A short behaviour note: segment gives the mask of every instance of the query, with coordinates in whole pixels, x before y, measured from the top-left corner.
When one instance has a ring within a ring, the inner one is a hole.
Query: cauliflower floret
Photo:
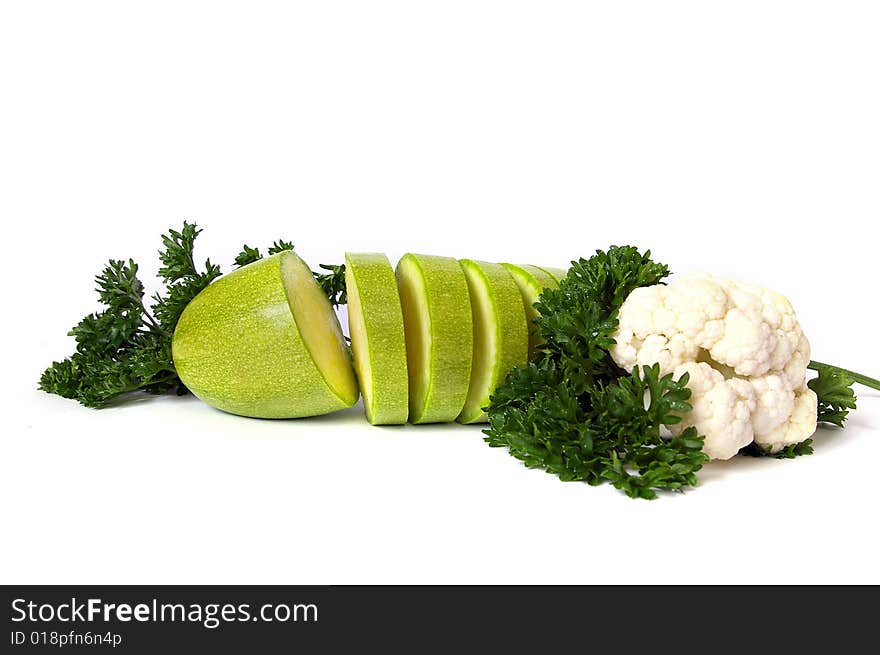
[[[737,375],[745,376],[760,375],[769,370],[771,355],[776,345],[776,336],[769,325],[763,321],[760,313],[752,309],[744,310],[738,307],[732,307],[725,316],[723,337],[710,346],[709,353],[712,359],[733,368]]]
[[[801,334],[797,347],[788,361],[782,368],[784,374],[795,391],[797,391],[806,387],[805,371],[810,361],[811,353],[810,345],[805,336]]]
[[[636,366],[659,364],[662,374],[673,373],[676,378],[689,372],[692,409],[672,431],[675,435],[692,425],[705,437],[704,451],[713,459],[728,459],[753,440],[763,447],[778,450],[791,443],[797,443],[811,436],[816,427],[816,396],[806,387],[806,370],[810,355],[810,347],[789,301],[783,296],[770,290],[704,275],[682,278],[669,286],[657,285],[633,290],[620,309],[616,343],[610,351],[615,362],[628,372]]]
[[[799,443],[811,437],[816,430],[818,406],[816,393],[810,389],[805,387],[796,393],[793,404],[793,410],[789,417],[780,425],[772,431],[760,434],[756,432],[754,440],[761,448],[772,453],[777,453],[786,446]]]
[[[735,378],[726,380],[722,374],[705,363],[690,362],[676,367],[673,377],[678,378],[687,373],[691,376],[688,386],[693,393],[689,401],[693,410],[683,415],[681,423],[670,426],[670,430],[675,437],[692,425],[701,433],[705,435],[703,451],[713,459],[728,459],[736,454],[739,450],[753,441],[754,434],[750,417],[756,405],[755,394],[751,386],[743,380]]]
[[[795,393],[786,377],[776,374],[772,374],[752,379],[751,384],[756,396],[756,407],[752,414],[751,421],[756,434],[765,434],[773,431],[786,421],[794,409]]]

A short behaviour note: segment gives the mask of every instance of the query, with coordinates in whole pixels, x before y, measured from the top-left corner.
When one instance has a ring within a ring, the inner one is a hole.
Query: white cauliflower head
[[[630,371],[636,366],[659,364],[662,374],[672,373],[676,379],[688,372],[692,411],[684,415],[682,422],[670,428],[675,436],[692,425],[705,437],[704,450],[712,459],[728,459],[752,441],[771,453],[808,438],[816,431],[817,401],[815,393],[806,386],[806,371],[811,349],[788,299],[773,291],[708,276],[694,276],[678,280],[669,286],[659,285],[634,289],[619,310],[619,326],[610,355],[621,368]]]

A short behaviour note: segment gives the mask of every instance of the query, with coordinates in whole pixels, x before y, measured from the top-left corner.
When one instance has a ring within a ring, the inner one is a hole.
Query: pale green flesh
[[[407,355],[402,312],[395,274],[386,256],[375,253],[346,253],[346,279],[349,325],[354,362],[364,400],[365,415],[371,424],[401,424],[407,421],[408,409]]]
[[[459,414],[467,397],[472,361],[473,333],[470,301],[466,279],[457,261],[452,258],[406,254],[397,265],[397,277],[404,322],[409,389],[409,420],[413,423],[445,422],[454,420]]]
[[[185,309],[175,331],[172,348],[175,366],[183,382],[195,395],[216,408],[239,415],[266,418],[288,418],[318,415],[349,407],[357,401],[358,389],[350,359],[334,312],[306,264],[291,252],[282,252],[229,273],[207,287]]]
[[[405,340],[407,353],[409,421],[416,422],[422,417],[431,380],[430,363],[430,319],[427,303],[427,294],[422,276],[415,262],[404,258],[398,264],[397,275],[405,329]]]
[[[357,401],[359,390],[352,372],[351,360],[347,352],[344,337],[337,317],[325,293],[316,282],[310,268],[297,256],[283,257],[281,264],[282,279],[292,314],[304,343],[319,371],[327,384],[336,396],[350,400],[352,405]]]
[[[514,366],[526,364],[528,355],[528,331],[522,297],[519,288],[510,273],[501,264],[461,260],[462,269],[466,276],[472,307],[474,338],[472,370],[466,401],[457,419],[461,423],[485,422],[488,418],[483,410],[489,403],[490,395]]]
[[[373,384],[373,373],[370,358],[368,336],[357,287],[355,281],[351,279],[350,264],[346,260],[346,282],[349,331],[354,365],[368,421],[372,422],[374,413]]]
[[[558,286],[556,279],[543,269],[535,266],[504,263],[503,265],[513,277],[517,284],[521,293],[529,332],[529,347],[528,356],[531,361],[536,349],[543,341],[533,321],[538,317],[538,311],[534,306],[544,289],[554,288]]]

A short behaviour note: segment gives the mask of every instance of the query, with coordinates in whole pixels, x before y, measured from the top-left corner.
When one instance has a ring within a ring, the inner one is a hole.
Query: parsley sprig
[[[490,428],[485,431],[488,445],[504,448],[531,468],[542,468],[566,480],[581,480],[593,485],[609,482],[632,498],[655,498],[659,490],[681,490],[696,484],[696,474],[708,458],[701,450],[704,439],[691,427],[674,439],[665,438],[663,428],[675,424],[691,409],[687,375],[675,381],[671,375],[660,376],[659,366],[636,368],[629,375],[617,367],[608,352],[618,325],[617,311],[634,288],[658,284],[669,274],[668,268],[630,246],[614,246],[587,259],[578,259],[556,289],[545,290],[536,304],[539,314],[536,323],[544,342],[529,365],[515,368],[492,396],[488,410]]]
[[[252,248],[244,244],[241,252],[236,256],[234,263],[237,267],[241,267],[259,260],[263,257],[258,248]],[[276,240],[268,249],[269,256],[285,251],[291,251],[295,249],[293,243],[282,240]]]
[[[105,309],[85,316],[69,333],[76,341],[76,351],[65,359],[55,362],[43,372],[38,386],[41,390],[75,400],[88,407],[101,408],[123,395],[139,390],[155,394],[171,393],[184,394],[188,391],[178,377],[172,358],[171,343],[175,327],[186,305],[201,291],[222,274],[220,268],[207,259],[200,268],[194,258],[194,245],[200,231],[195,224],[185,223],[180,231],[171,229],[162,238],[163,249],[159,251],[161,266],[159,276],[164,284],[164,291],[152,295],[148,306],[144,299],[144,286],[138,277],[138,265],[132,260],[111,260],[95,279],[98,296]],[[322,266],[333,274],[316,274],[317,280],[336,306],[345,302],[344,267]],[[245,245],[234,261],[239,267],[262,258],[259,250]],[[268,249],[269,256],[294,247],[292,243],[278,239]]]
[[[337,265],[319,264],[320,268],[328,273],[316,272],[313,271],[313,274],[334,307],[338,307],[347,303],[347,294],[345,278],[345,264]]]
[[[184,222],[182,231],[170,230],[163,238],[164,249],[160,253],[161,267],[158,274],[166,285],[165,292],[155,294],[149,307],[144,302],[144,286],[138,277],[138,265],[132,260],[110,260],[103,270],[95,279],[98,296],[105,310],[85,316],[69,333],[76,340],[76,351],[61,362],[54,362],[41,376],[39,389],[76,400],[84,405],[96,408],[103,407],[116,397],[140,389],[151,393],[186,392],[176,373],[171,356],[171,337],[180,314],[191,299],[221,274],[219,267],[206,260],[200,271],[193,258],[194,241],[200,232],[195,225]]]
[[[818,376],[810,381],[807,385],[818,395],[818,421],[842,427],[850,411],[856,409],[856,397],[852,387],[855,382],[880,391],[880,381],[858,373],[813,360],[808,367],[818,372]]]

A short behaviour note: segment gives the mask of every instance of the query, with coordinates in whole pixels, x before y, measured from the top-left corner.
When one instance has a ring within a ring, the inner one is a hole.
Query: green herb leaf
[[[162,239],[164,249],[159,252],[160,259],[163,264],[159,271],[160,277],[167,282],[179,280],[198,275],[194,261],[193,254],[195,240],[201,231],[197,227],[195,223],[191,224],[184,222],[183,229],[179,232],[172,229]]]
[[[288,242],[281,240],[277,240],[268,248],[268,252],[270,256],[284,251],[290,251],[294,250],[294,246],[292,242]]]
[[[535,305],[540,314],[535,321],[544,341],[530,365],[514,368],[492,395],[488,409],[490,428],[484,432],[489,446],[506,448],[529,468],[542,468],[564,480],[581,480],[593,485],[609,482],[632,498],[655,498],[659,490],[681,490],[697,483],[696,473],[708,458],[702,451],[704,439],[691,427],[669,440],[660,428],[680,423],[681,415],[691,410],[687,376],[675,381],[671,375],[661,376],[659,366],[638,368],[629,375],[617,367],[608,352],[617,328],[617,311],[632,289],[660,283],[669,273],[667,266],[651,261],[649,252],[642,254],[634,247],[613,247],[586,260],[577,260],[556,289],[545,290]]]
[[[334,307],[338,307],[347,303],[347,295],[345,277],[345,264],[335,265],[320,264],[319,267],[330,272],[326,273],[313,272],[313,274]]]
[[[259,260],[263,258],[258,248],[251,248],[246,244],[244,244],[241,252],[235,258],[234,263],[237,267],[241,267]]]
[[[825,365],[815,366],[816,362],[811,362],[811,368],[815,368],[818,372],[818,376],[808,382],[808,386],[818,395],[818,420],[842,427],[850,410],[856,409],[856,397],[852,387],[855,381],[852,375],[846,370]]]
[[[650,249],[642,255],[637,248],[630,246],[613,246],[606,251],[597,250],[595,255],[586,260],[582,258],[573,262],[565,278],[560,284],[561,288],[576,289],[607,312],[618,309],[635,288],[658,284],[669,275],[669,268],[665,265],[650,260]]]
[[[206,261],[203,271],[197,271],[193,257],[194,242],[200,232],[195,225],[184,222],[182,231],[171,230],[162,238],[164,249],[159,253],[162,264],[159,274],[166,284],[166,292],[153,297],[152,311],[148,311],[143,302],[144,287],[137,275],[138,267],[134,261],[111,260],[96,278],[96,291],[106,310],[85,316],[69,333],[76,341],[76,350],[70,357],[52,364],[41,376],[39,389],[76,400],[84,405],[97,408],[105,406],[119,396],[140,389],[153,393],[186,392],[176,373],[171,356],[171,338],[178,319],[185,306],[220,273],[219,268]]]
[[[796,457],[813,454],[813,440],[810,438],[799,443],[787,445],[781,450],[774,453],[764,449],[755,442],[750,443],[739,451],[739,454],[754,457],[772,457],[778,459],[792,459]]]

